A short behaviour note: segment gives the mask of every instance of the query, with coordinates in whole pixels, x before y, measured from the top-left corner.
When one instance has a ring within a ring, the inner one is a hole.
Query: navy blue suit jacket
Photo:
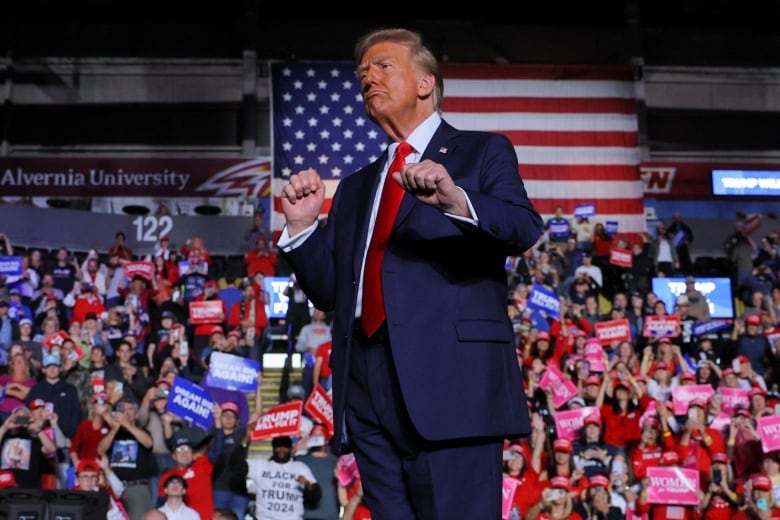
[[[457,185],[466,191],[479,219],[478,227],[464,224],[405,193],[383,260],[382,275],[390,343],[402,391],[412,422],[424,439],[437,440],[482,436],[505,437],[524,435],[530,431],[527,404],[516,357],[512,327],[507,315],[507,279],[504,266],[507,255],[518,255],[537,243],[544,225],[529,199],[518,171],[516,151],[503,135],[482,132],[460,131],[443,121],[421,157],[443,164]],[[385,156],[339,182],[327,220],[296,249],[285,254],[306,294],[317,308],[334,312],[332,354],[334,419],[336,431],[331,445],[337,454],[349,449],[343,420],[349,380],[349,353],[363,256],[373,195],[377,189]]]

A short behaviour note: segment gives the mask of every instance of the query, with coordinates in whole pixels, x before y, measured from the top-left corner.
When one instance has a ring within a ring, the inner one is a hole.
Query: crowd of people
[[[504,454],[504,477],[520,482],[513,499],[510,518],[726,518],[730,517],[767,518],[780,516],[780,451],[769,443],[759,423],[775,413],[780,400],[780,284],[780,242],[777,231],[755,242],[743,220],[736,223],[735,232],[724,240],[724,254],[730,258],[730,277],[738,313],[730,320],[712,319],[710,304],[698,287],[690,252],[693,234],[679,214],[631,247],[625,240],[608,236],[598,222],[592,225],[586,217],[570,222],[560,211],[547,222],[548,240],[506,266],[511,288],[507,306],[516,329],[518,363],[524,375],[534,429],[529,438],[507,439]],[[698,485],[686,500],[658,499],[658,487],[670,487],[669,480],[653,481],[654,468],[690,469]],[[655,277],[682,277],[686,284],[670,308],[652,292],[650,282]],[[559,316],[553,316],[533,304],[533,292],[539,285],[560,296]],[[627,321],[629,334],[614,341],[598,335],[599,326]],[[647,323],[657,316],[671,316],[679,326],[666,332],[648,331]],[[610,263],[610,249],[631,249],[633,262],[630,267]],[[560,390],[569,384],[569,394]]]
[[[327,428],[305,416],[298,436],[274,438],[271,459],[247,463],[251,426],[258,417],[261,402],[249,403],[247,394],[209,386],[209,355],[218,351],[261,360],[268,322],[263,277],[277,275],[279,261],[265,234],[255,233],[245,255],[246,275],[234,281],[216,280],[206,246],[196,236],[175,250],[163,236],[150,256],[138,256],[126,246],[121,231],[106,251],[90,251],[80,262],[63,247],[49,260],[41,250],[24,250],[22,274],[3,277],[0,298],[0,485],[26,488],[100,490],[110,495],[109,519],[139,520],[163,511],[169,518],[272,518],[367,519],[371,512],[361,503],[362,489],[354,461],[330,453]],[[780,403],[780,285],[778,281],[780,240],[773,234],[755,244],[740,223],[724,245],[725,254],[738,254],[746,242],[753,267],[746,273],[734,257],[731,279],[742,310],[725,328],[698,335],[696,325],[711,322],[708,300],[698,289],[688,247],[694,236],[678,216],[636,245],[608,235],[597,221],[589,238],[587,217],[570,223],[561,210],[548,222],[545,237],[522,257],[507,259],[508,312],[516,327],[518,369],[523,373],[534,430],[529,437],[505,440],[503,477],[520,482],[509,509],[510,518],[718,518],[733,514],[764,519],[780,513],[780,451],[765,451],[756,425]],[[288,294],[292,310],[300,299],[305,309],[294,333],[295,350],[302,355],[304,369],[287,393],[289,400],[306,399],[316,384],[329,391],[330,319],[322,310],[309,308],[293,276]],[[165,410],[174,377],[185,377],[210,392],[215,403],[213,427],[207,432]],[[648,501],[649,467],[693,468],[698,474],[697,505],[660,504]],[[670,310],[649,288],[655,276],[685,276],[686,288]],[[204,300],[220,300],[223,310],[216,323],[191,324],[187,304]],[[537,285],[558,294],[561,314],[554,318],[528,302]],[[596,338],[599,322],[628,319],[631,337],[609,343]],[[680,330],[660,337],[644,334],[648,316],[679,316]],[[676,387],[709,384],[709,397],[675,404]],[[587,409],[576,432],[560,431],[556,413]],[[546,379],[549,371],[576,390],[566,401],[558,404]],[[611,247],[633,250],[632,268],[610,264]],[[594,344],[603,355],[602,364],[586,353]],[[15,255],[10,240],[3,239],[5,257]],[[140,261],[154,265],[148,276],[137,268]],[[733,388],[745,397],[734,405]]]
[[[202,240],[194,236],[176,249],[163,235],[150,255],[135,255],[120,231],[106,250],[91,250],[81,259],[62,247],[49,256],[44,250],[15,248],[6,237],[0,237],[0,257],[21,257],[21,272],[0,277],[0,488],[96,490],[109,496],[107,516],[110,520],[134,520],[159,518],[241,520],[248,516],[262,519],[277,515],[300,518],[304,505],[315,513],[325,507],[322,518],[338,518],[344,505],[352,516],[360,501],[352,498],[359,483],[354,479],[339,492],[335,477],[337,457],[326,453],[325,429],[306,418],[299,436],[274,439],[271,463],[280,471],[256,469],[249,462],[250,432],[263,408],[259,373],[256,392],[229,390],[210,381],[209,361],[216,351],[259,361],[262,371],[262,355],[268,348],[267,294],[263,278],[277,273],[278,258],[267,235],[258,230],[256,221],[248,232],[243,275],[234,280],[221,279]],[[214,425],[206,430],[168,410],[169,398],[178,377],[200,386],[214,402]],[[295,316],[299,349],[314,351],[326,325],[319,311],[311,312],[291,279],[290,302],[304,301],[306,316]],[[207,323],[191,321],[189,304],[202,301],[219,302]],[[286,471],[296,442],[296,456],[309,455],[316,478],[306,468],[307,482],[296,481],[306,463],[295,461],[296,472]],[[306,398],[302,385],[295,380],[285,395],[292,400]],[[328,369],[319,362],[316,379],[324,384]],[[300,305],[290,305],[291,314],[300,313]],[[321,489],[333,492],[320,500]]]

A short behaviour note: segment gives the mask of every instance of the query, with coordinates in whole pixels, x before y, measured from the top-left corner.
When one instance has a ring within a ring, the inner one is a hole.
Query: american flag
[[[446,64],[441,68],[444,79],[443,118],[457,128],[498,132],[507,135],[516,147],[520,174],[523,178],[530,198],[545,220],[551,216],[559,204],[570,217],[577,205],[594,203],[596,214],[592,221],[618,221],[618,234],[630,238],[646,230],[643,200],[643,187],[639,170],[640,159],[634,73],[632,67],[568,66],[538,66],[487,64]],[[354,72],[354,64],[346,62],[276,62],[271,65],[272,89],[274,201],[271,229],[278,234],[284,222],[277,196],[290,174],[310,166],[326,179],[326,212],[339,180],[377,158],[387,146],[386,135],[366,117]]]

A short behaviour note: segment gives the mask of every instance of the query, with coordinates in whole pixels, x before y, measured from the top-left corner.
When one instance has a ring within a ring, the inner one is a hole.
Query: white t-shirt
[[[301,520],[304,514],[303,493],[304,486],[296,480],[300,476],[311,482],[317,482],[310,468],[303,462],[294,460],[281,464],[270,460],[261,460],[250,463],[249,477],[254,481],[256,490],[256,520]]]

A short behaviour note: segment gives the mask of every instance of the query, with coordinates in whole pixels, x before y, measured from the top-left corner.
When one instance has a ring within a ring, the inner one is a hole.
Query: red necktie
[[[401,171],[401,167],[405,164],[405,159],[413,150],[412,146],[403,141],[397,148],[395,157],[389,168],[386,176],[365,264],[363,284],[362,314],[361,321],[365,333],[369,336],[375,333],[385,319],[385,311],[383,297],[381,274],[381,269],[384,252],[386,248],[390,233],[405,191],[391,177],[392,173]]]

